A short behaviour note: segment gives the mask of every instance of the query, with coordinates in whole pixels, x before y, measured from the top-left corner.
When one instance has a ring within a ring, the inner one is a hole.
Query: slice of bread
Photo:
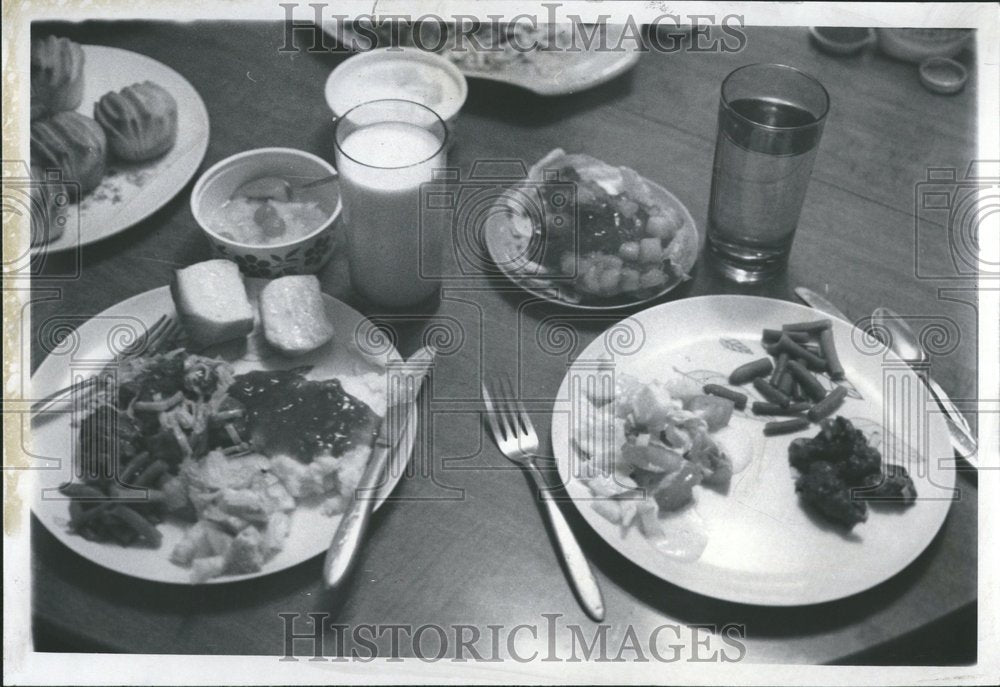
[[[335,330],[327,317],[318,279],[313,275],[293,275],[275,279],[264,287],[260,296],[260,311],[264,335],[269,344],[288,355],[300,355],[316,349],[332,339]]]
[[[253,309],[247,295],[242,276],[236,263],[221,259],[214,259],[176,270],[171,289],[176,308],[188,335],[197,346],[202,347],[246,336],[252,331],[254,323]]]

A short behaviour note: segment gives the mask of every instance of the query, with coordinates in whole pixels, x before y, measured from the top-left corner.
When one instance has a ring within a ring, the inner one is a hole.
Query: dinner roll
[[[31,96],[33,106],[36,102],[52,112],[74,110],[81,104],[83,95],[83,71],[85,59],[83,51],[78,44],[66,38],[48,37],[32,40],[30,61],[31,77]]]
[[[64,181],[78,183],[80,194],[86,194],[98,186],[105,172],[107,141],[103,130],[93,119],[71,111],[57,113],[50,118],[33,122],[31,126],[31,154],[32,164],[45,170],[58,169]]]
[[[177,106],[172,94],[150,80],[123,88],[120,92],[108,92],[94,105],[94,117],[106,133],[112,152],[121,159],[132,161],[148,160],[162,155],[174,145],[177,133]]]

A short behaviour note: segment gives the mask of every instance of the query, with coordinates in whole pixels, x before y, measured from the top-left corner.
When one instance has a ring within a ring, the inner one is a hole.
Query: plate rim
[[[555,420],[564,416],[559,411],[565,394],[570,373],[577,362],[589,349],[601,343],[605,334],[622,324],[623,320],[611,325],[597,335],[569,366],[561,381],[553,406],[550,439],[560,481],[574,507],[587,524],[605,543],[630,562],[662,581],[696,594],[725,601],[763,607],[802,607],[831,602],[851,597],[869,590],[892,579],[902,572],[926,551],[940,532],[951,509],[951,501],[941,510],[934,527],[927,531],[920,546],[914,546],[902,559],[906,559],[887,575],[879,574],[856,588],[847,588],[824,595],[813,595],[804,600],[787,599],[774,592],[766,594],[755,591],[740,594],[711,589],[711,585],[693,585],[670,578],[670,571],[658,570],[631,555],[623,548],[621,537],[615,542],[593,522],[606,522],[592,509],[585,508],[578,497],[574,496],[571,489],[587,489],[568,473],[569,452],[575,449],[556,440],[557,427],[569,424]],[[806,315],[811,313],[814,318],[829,317],[844,326],[854,328],[852,324],[841,318],[831,316],[804,305],[787,300],[742,294],[707,294],[654,305],[624,319],[640,317],[658,309],[667,310],[684,304],[688,306],[699,301],[726,301],[730,300],[753,301],[762,304],[779,304],[783,307],[790,306]],[[941,439],[938,443],[950,445],[947,439],[947,429],[943,418],[935,414],[929,414],[929,423],[935,436]],[[958,478],[954,471],[944,470],[951,477],[947,488],[954,488]],[[904,362],[889,349],[882,353],[897,363]],[[569,439],[569,429],[567,425],[566,434]],[[911,369],[908,374],[915,375]]]
[[[164,579],[138,571],[115,567],[93,558],[78,544],[87,540],[71,534],[39,512],[38,501],[39,473],[46,469],[32,470],[30,510],[35,519],[61,544],[93,564],[117,574],[154,583],[191,587],[226,584],[264,577],[281,572],[302,564],[322,554],[329,545],[325,534],[319,538],[323,543],[322,549],[291,561],[273,569],[263,569],[253,573],[220,576],[196,583],[189,581]],[[95,322],[99,323],[107,314],[120,308],[134,307],[134,302],[141,302],[145,299],[159,299],[170,310],[174,310],[169,286],[159,286],[133,295],[106,308],[99,313],[89,316],[74,329],[70,336],[78,336],[77,331]],[[405,470],[400,470],[381,492],[373,510],[380,508],[401,480]],[[340,299],[323,292],[324,301],[334,301],[337,305],[352,312],[362,321],[372,322],[368,317]],[[387,341],[389,348],[377,356],[388,361],[400,357],[397,348],[391,341]],[[50,351],[31,375],[32,384],[46,365],[56,365],[49,360],[56,360]],[[95,324],[93,334],[85,334],[94,337],[107,335],[109,327]],[[331,539],[342,514],[330,516],[331,527],[328,534]],[[170,565],[168,552],[163,549],[164,565]],[[154,310],[151,314],[155,315],[159,310]]]

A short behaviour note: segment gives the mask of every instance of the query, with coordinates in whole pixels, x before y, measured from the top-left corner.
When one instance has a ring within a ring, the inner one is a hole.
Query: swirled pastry
[[[83,72],[85,57],[80,45],[66,38],[50,36],[32,41],[31,50],[31,89],[32,101],[40,104],[52,112],[57,112],[77,109],[81,103],[83,95]]]
[[[177,104],[169,92],[153,82],[146,81],[126,87],[119,92],[111,92],[103,96],[95,106],[94,117],[106,132],[112,152],[123,160],[134,161],[146,160],[162,155],[174,145],[177,132]]]
[[[104,132],[94,120],[77,112],[59,112],[50,118],[34,122],[31,126],[31,148],[32,164],[46,170],[55,168],[61,171],[63,180],[79,184],[79,194],[85,194],[97,187],[105,173],[107,141]]]
[[[43,245],[57,239],[63,234],[66,223],[65,213],[69,198],[66,187],[61,180],[47,178],[44,171],[37,167],[31,167],[31,176],[35,183],[31,184],[30,241],[31,246]]]

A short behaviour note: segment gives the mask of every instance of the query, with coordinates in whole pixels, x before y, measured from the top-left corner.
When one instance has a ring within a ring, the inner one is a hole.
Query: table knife
[[[873,334],[882,341],[879,331],[889,332],[889,342],[884,341],[894,353],[910,365],[925,384],[941,411],[948,427],[953,446],[967,462],[978,468],[977,443],[965,418],[938,383],[932,379],[926,369],[926,364],[929,358],[915,334],[903,318],[888,308],[880,307],[875,309],[872,315]]]
[[[973,466],[978,467],[976,442],[965,419],[951,401],[944,390],[925,373],[915,369],[917,374],[925,384],[941,411],[947,425],[952,447]],[[893,327],[889,322],[895,322],[902,326],[901,331],[893,333],[890,349],[903,360],[911,364],[919,360],[920,356],[902,348],[909,343],[916,347],[920,354],[925,355],[912,333],[902,320],[896,317],[886,319],[882,326]],[[797,287],[793,290],[799,298],[808,305],[819,311],[851,323],[850,319],[838,308],[826,298],[805,287]],[[887,309],[876,309],[873,320],[880,310],[890,313]]]
[[[355,495],[343,516],[334,535],[326,555],[323,572],[324,584],[327,589],[339,589],[351,573],[378,497],[377,487],[385,477],[387,467],[392,465],[395,470],[403,470],[410,459],[419,421],[417,402],[426,374],[432,366],[436,352],[432,347],[423,347],[408,360],[414,367],[405,371],[412,381],[411,393],[403,397],[391,398],[370,458],[355,490]]]

